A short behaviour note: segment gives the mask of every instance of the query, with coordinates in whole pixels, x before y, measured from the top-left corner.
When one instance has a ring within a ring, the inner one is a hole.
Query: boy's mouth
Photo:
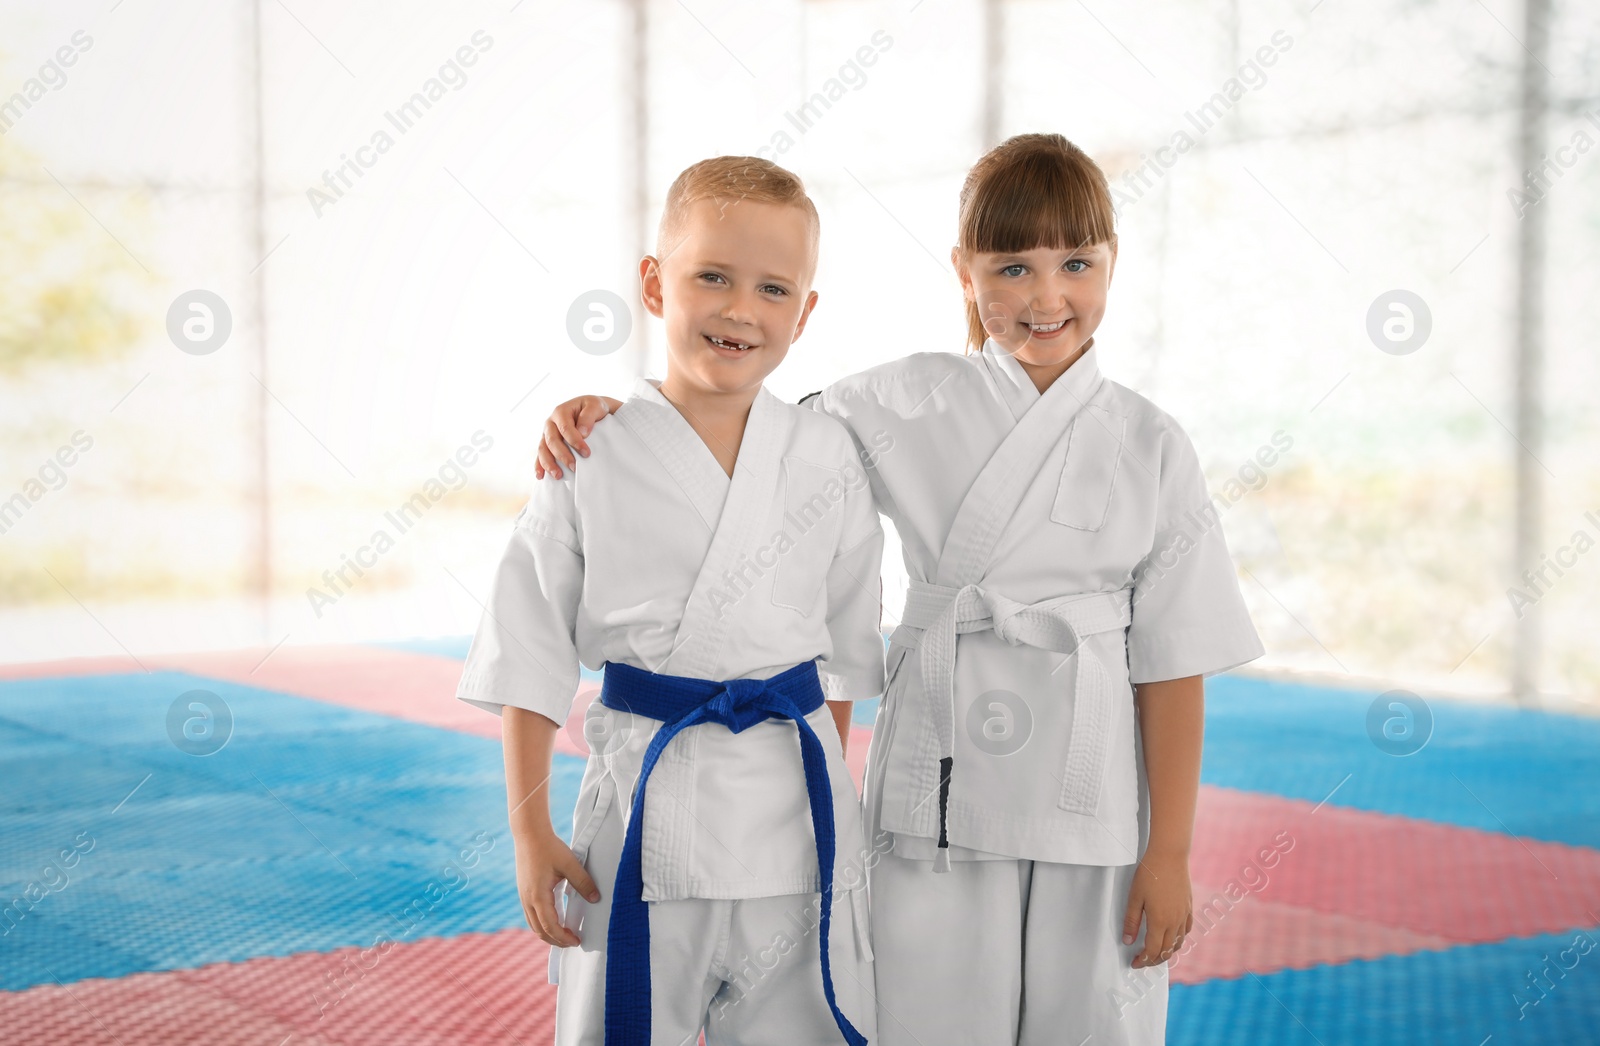
[[[704,335],[703,336],[710,344],[719,349],[732,352],[747,352],[756,347],[755,345],[734,340]]]

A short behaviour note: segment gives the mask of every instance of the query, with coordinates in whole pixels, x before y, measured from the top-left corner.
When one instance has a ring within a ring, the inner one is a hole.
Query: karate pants
[[[909,860],[888,853],[871,870],[871,918],[876,965],[879,1039],[882,1046],[945,1046],[1016,1043],[1022,1046],[1157,1046],[1165,1042],[1168,984],[1166,965],[1133,970],[1130,962],[1143,946],[1144,928],[1131,946],[1120,943],[1125,906],[1136,866],[1104,867],[1021,860],[955,861],[948,873],[933,873],[930,861]]]
[[[819,893],[730,900],[688,899],[649,902],[652,1032],[654,1046],[694,1046],[703,1027],[707,1046],[833,1046],[844,1041],[824,996],[820,965]],[[606,946],[610,898],[622,847],[623,819],[614,805],[599,829],[584,862],[601,893],[601,902],[587,907],[580,931],[581,945],[560,950],[555,1046],[602,1046],[604,1038]],[[864,925],[860,925],[850,895],[836,892],[830,929],[831,970],[839,1009],[869,1041],[876,1043],[873,964]]]

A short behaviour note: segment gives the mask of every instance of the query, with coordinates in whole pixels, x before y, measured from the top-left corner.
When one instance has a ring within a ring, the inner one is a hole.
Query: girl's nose
[[[1057,316],[1066,309],[1069,300],[1066,292],[1063,288],[1055,287],[1043,288],[1030,304],[1037,315],[1052,316]]]

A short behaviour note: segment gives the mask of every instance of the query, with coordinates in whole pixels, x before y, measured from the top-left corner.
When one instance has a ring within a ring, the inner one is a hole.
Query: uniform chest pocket
[[[775,559],[771,603],[808,617],[814,608],[836,551],[843,525],[845,488],[840,470],[817,465],[796,457],[785,457],[783,461],[784,509],[779,532],[771,546]]]
[[[1123,454],[1126,419],[1093,406],[1084,406],[1074,420],[1068,435],[1068,447],[1050,517],[1056,523],[1086,531],[1099,531],[1107,519],[1113,490]]]

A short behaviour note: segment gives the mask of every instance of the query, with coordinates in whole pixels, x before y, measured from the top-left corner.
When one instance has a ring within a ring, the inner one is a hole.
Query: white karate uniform
[[[632,399],[590,437],[594,455],[560,480],[540,482],[518,518],[465,666],[457,696],[492,712],[513,704],[565,724],[578,684],[579,661],[594,670],[611,661],[662,674],[714,680],[765,678],[814,659],[828,700],[870,699],[883,689],[879,578],[883,536],[860,462],[843,426],[761,391],[753,403],[731,481],[692,427],[649,381],[639,381]],[[840,1034],[823,997],[816,929],[820,882],[796,724],[771,718],[736,734],[716,722],[690,727],[666,745],[645,792],[642,870],[650,921],[653,1042],[693,1042],[705,1022],[708,1042],[840,1042]],[[646,748],[662,723],[594,702],[584,728],[592,747],[575,810],[573,849],[596,880],[603,900],[590,907],[572,892],[565,922],[580,923],[581,946],[552,950],[551,979],[558,982],[557,1043],[603,1042],[607,917],[629,806]],[[865,906],[866,851],[857,796],[826,704],[805,717],[825,747],[837,836],[830,955],[839,1008],[863,1035],[874,1036],[873,976]]]
[[[866,778],[865,817],[869,838],[888,835],[893,847],[872,869],[871,892],[882,1043],[998,1043],[1159,1043],[1165,1039],[1166,968],[1131,969],[1144,938],[1121,945],[1121,926],[1133,870],[1148,841],[1148,794],[1132,684],[1220,672],[1262,655],[1193,446],[1177,423],[1143,397],[1101,376],[1093,346],[1041,396],[1018,362],[990,341],[977,355],[921,353],[842,380],[807,404],[843,420],[870,459],[873,495],[899,531],[910,585],[903,622],[890,638],[887,690],[876,725]],[[946,818],[948,872],[936,872],[941,757],[952,758]]]

